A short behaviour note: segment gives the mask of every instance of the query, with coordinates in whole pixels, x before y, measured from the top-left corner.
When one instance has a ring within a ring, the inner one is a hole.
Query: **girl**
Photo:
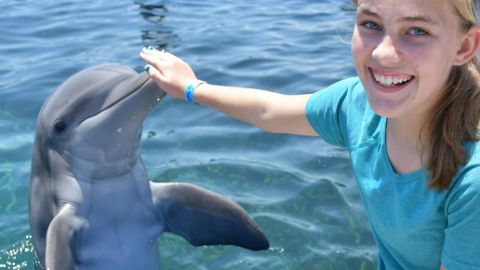
[[[321,91],[307,95],[284,95],[268,91],[212,85],[197,80],[190,66],[171,54],[145,48],[140,55],[148,64],[146,69],[159,86],[174,97],[187,99],[213,108],[270,132],[310,135],[319,135],[327,142],[347,148],[350,153],[359,188],[378,248],[378,269],[480,269],[480,171],[480,146],[477,133],[480,119],[480,68],[477,64],[476,53],[480,43],[480,32],[476,22],[476,0],[354,0],[356,8],[356,20],[352,40],[352,53],[358,77],[343,80]]]

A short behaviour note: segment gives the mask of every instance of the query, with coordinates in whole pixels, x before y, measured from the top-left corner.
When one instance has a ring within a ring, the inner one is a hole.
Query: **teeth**
[[[413,77],[409,75],[397,76],[386,76],[374,73],[373,73],[375,80],[379,83],[384,86],[394,86],[408,81]]]

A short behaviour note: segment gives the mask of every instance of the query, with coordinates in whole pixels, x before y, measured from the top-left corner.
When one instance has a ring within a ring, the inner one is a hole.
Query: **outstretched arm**
[[[232,117],[251,124],[270,132],[306,135],[317,135],[308,122],[305,113],[305,105],[310,95],[285,95],[264,90],[246,88],[230,87],[207,84],[202,84],[195,89],[195,101],[200,104],[207,106],[222,112]],[[148,72],[161,88],[175,98],[183,99],[185,86],[189,83],[193,82],[197,79],[193,71],[189,65],[177,57],[167,52],[163,52],[152,49],[143,49],[140,55],[150,66]]]

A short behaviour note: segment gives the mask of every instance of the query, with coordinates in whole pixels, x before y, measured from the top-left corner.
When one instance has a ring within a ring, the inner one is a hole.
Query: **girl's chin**
[[[369,95],[367,95],[368,97],[368,102],[372,110],[378,115],[382,117],[390,118],[394,118],[399,116],[400,103],[389,100],[381,99],[377,98],[373,98]]]

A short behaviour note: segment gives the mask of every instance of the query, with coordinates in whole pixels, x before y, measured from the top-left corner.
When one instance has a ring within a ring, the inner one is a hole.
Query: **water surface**
[[[0,269],[34,269],[34,257],[28,223],[27,202],[31,152],[37,115],[44,100],[67,77],[80,70],[94,65],[115,62],[130,66],[140,72],[144,65],[137,55],[142,47],[149,45],[172,52],[189,62],[197,72],[198,77],[211,83],[261,88],[292,94],[314,92],[342,78],[354,75],[348,39],[352,13],[346,10],[344,1],[278,0],[247,1],[219,0],[196,1],[188,0],[154,1],[50,0],[5,0],[0,3],[0,194]],[[254,252],[235,247],[193,247],[180,237],[164,233],[158,240],[161,269],[373,269],[376,255],[374,244],[356,187],[347,152],[329,145],[317,138],[270,134],[227,117],[210,109],[166,98],[155,109],[144,124],[142,155],[152,179],[159,182],[182,181],[193,183],[220,193],[233,199],[243,206],[263,228],[272,244],[268,251]]]

